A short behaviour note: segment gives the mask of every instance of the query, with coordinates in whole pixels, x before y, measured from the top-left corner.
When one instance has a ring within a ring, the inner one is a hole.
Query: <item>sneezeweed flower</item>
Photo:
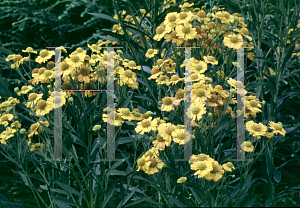
[[[182,177],[178,179],[177,178],[177,183],[183,183],[188,179],[186,177]]]
[[[284,138],[286,131],[282,128],[282,124],[281,122],[277,123],[276,123],[272,121],[269,122],[270,129],[272,129],[274,134],[277,135],[278,133],[282,135]]]
[[[116,111],[119,112],[121,114],[122,118],[130,121],[133,119],[132,113],[131,113],[129,108],[120,108]]]
[[[268,129],[267,126],[264,125],[260,122],[259,124],[255,123],[251,120],[246,123],[246,130],[250,132],[250,135],[256,136],[258,140],[259,139],[261,138],[261,136],[265,136]]]
[[[206,175],[210,173],[210,171],[214,170],[212,165],[213,161],[194,161],[190,166],[191,170],[197,170],[194,175],[196,175],[199,177],[197,178],[202,178]]]
[[[115,112],[116,111],[111,111],[109,115],[105,114],[102,115],[102,117],[103,121],[107,123],[107,122],[111,125],[117,126],[121,126],[124,122],[124,121],[119,113]]]
[[[37,54],[37,51],[34,51],[32,47],[27,47],[26,50],[22,50],[22,52],[33,53]]]
[[[191,61],[191,70],[198,74],[200,74],[204,73],[207,69],[207,63],[203,61],[199,61],[195,59],[194,59],[192,60]]]
[[[273,138],[274,134],[274,132],[267,132],[265,136],[270,139]]]
[[[35,144],[31,144],[30,149],[31,152],[35,151],[39,151],[37,150],[42,151],[43,151],[44,145],[43,143],[37,143]]]
[[[157,41],[160,41],[167,33],[171,32],[171,27],[165,26],[162,24],[160,26],[156,28],[156,34],[153,39]]]
[[[90,82],[91,72],[92,69],[91,66],[82,65],[80,68],[78,76],[78,81],[86,83],[89,83]]]
[[[157,139],[153,141],[152,140],[152,145],[153,143],[154,147],[161,151],[163,151],[165,148],[165,146],[170,146],[172,141],[172,139],[171,138],[165,139],[158,134],[157,137]]]
[[[243,39],[241,35],[239,35],[231,34],[224,38],[223,44],[228,47],[231,48],[238,48],[242,46],[243,44]]]
[[[156,127],[151,125],[151,123],[152,117],[147,118],[149,119],[144,119],[143,121],[136,123],[138,124],[136,128],[135,129],[136,132],[143,135],[143,134],[147,132],[148,134],[151,130],[155,130],[156,128]]]
[[[163,103],[161,107],[161,111],[170,111],[174,110],[173,99],[172,97],[166,97],[161,100],[163,100],[162,102],[160,101],[158,102]]]
[[[173,101],[174,105],[178,106],[179,105],[181,101],[185,99],[185,94],[183,89],[179,89],[176,93],[174,99],[173,97]]]
[[[3,131],[0,135],[0,140],[1,138],[0,143],[7,145],[5,144],[7,144],[7,140],[12,137],[14,137],[14,134],[16,131],[17,130],[9,127],[7,127],[5,131]]]
[[[166,25],[168,27],[174,28],[177,24],[176,25],[177,16],[177,12],[171,12],[167,14],[164,21],[164,25]]]
[[[172,75],[172,76],[169,82],[168,82],[165,84],[169,86],[170,84],[175,85],[180,81],[184,81],[184,78],[181,78],[177,75]]]
[[[183,145],[187,142],[190,141],[191,137],[191,134],[184,130],[185,129],[180,129],[178,128],[173,131],[172,130],[172,135],[173,141],[179,144],[179,145]]]
[[[188,40],[196,38],[197,33],[195,28],[193,28],[191,24],[186,22],[185,21],[184,25],[179,25],[176,27],[176,31],[177,35],[179,38],[187,41]]]
[[[254,148],[254,147],[250,141],[244,141],[241,145],[241,147],[244,151],[249,152],[253,152]]]
[[[88,46],[92,51],[93,52],[98,54],[99,53],[101,52],[98,50],[99,46],[95,44],[90,45],[88,44],[87,44]]]
[[[147,53],[144,55],[149,58],[155,57],[154,56],[154,55],[158,54],[158,50],[157,49],[153,49],[152,48],[148,49]]]
[[[158,118],[154,118],[151,122],[151,125],[154,126],[155,126],[155,130],[152,131],[157,131],[160,124],[164,124],[167,122],[162,119]]]
[[[222,178],[222,177],[224,173],[224,171],[221,165],[216,161],[215,160],[212,164],[213,170],[209,172],[209,173],[205,175],[205,178],[210,181],[211,180],[213,179],[215,182]]]
[[[73,52],[75,54],[71,55],[70,54],[70,58],[68,57],[66,57],[64,61],[71,67],[74,68],[80,67],[83,64],[84,60],[84,56],[78,54]]]
[[[187,23],[191,21],[193,16],[193,13],[190,11],[186,12],[184,11],[178,14],[177,15],[177,19],[176,21],[177,25],[183,24]]]
[[[19,130],[21,127],[21,123],[20,125],[19,121],[16,121],[14,122],[10,125],[12,129],[13,127],[17,130]]]
[[[228,162],[222,165],[222,167],[227,171],[232,172],[232,169],[235,169],[234,165],[230,162]]]
[[[4,125],[4,127],[8,126],[9,123],[7,122],[10,121],[15,117],[11,114],[3,114],[0,118],[0,125]]]
[[[50,102],[51,101],[39,100],[37,103],[36,107],[35,108],[35,112],[37,116],[43,116],[47,114],[54,109],[54,103]]]
[[[156,173],[160,171],[158,170],[163,168],[165,164],[157,157],[153,157],[149,159],[145,162],[146,168],[146,173],[149,175],[155,174]]]
[[[203,58],[207,64],[208,63],[209,63],[213,65],[218,65],[218,61],[216,60],[215,59],[213,56],[204,56]]]
[[[206,112],[205,104],[201,103],[203,102],[199,102],[197,103],[192,103],[190,108],[187,110],[191,111],[191,116],[190,118],[194,121],[199,120],[197,121],[201,120],[203,114],[207,113]]]
[[[21,90],[17,93],[19,97],[21,94],[26,94],[34,88],[30,85],[28,86],[22,86]]]
[[[250,41],[252,41],[252,39],[249,35],[249,32],[247,28],[245,27],[241,28],[240,30],[236,28],[234,29],[233,30],[233,31],[238,32],[245,37]]]
[[[135,84],[137,79],[137,77],[136,73],[132,72],[130,69],[126,70],[120,69],[119,73],[120,75],[120,81],[119,79],[120,86],[121,86],[125,84],[129,85],[131,84]]]
[[[98,54],[92,54],[91,56],[91,60],[90,58],[89,63],[93,66],[95,66],[96,63],[101,61],[100,57],[101,58]]]
[[[99,131],[101,129],[101,125],[95,125],[92,130],[95,131]]]
[[[145,165],[146,159],[142,157],[143,158],[139,158],[137,162],[138,167],[137,171],[143,170],[145,172],[148,170],[146,168],[148,167]]]
[[[174,124],[168,123],[162,123],[164,124],[160,124],[158,127],[158,132],[161,136],[162,138],[163,136],[164,140],[168,140],[172,139],[172,133],[175,129],[176,131],[176,128]]]
[[[34,60],[40,64],[44,63],[50,59],[51,59],[54,54],[55,56],[55,52],[53,51],[49,51],[45,49],[44,49],[40,51],[39,56]]]

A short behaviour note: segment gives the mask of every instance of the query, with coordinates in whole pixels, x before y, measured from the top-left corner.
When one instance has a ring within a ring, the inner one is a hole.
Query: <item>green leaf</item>
[[[0,47],[0,52],[2,52],[8,55],[15,54],[13,52],[8,49],[4,48],[5,47]]]
[[[133,201],[127,204],[126,203],[126,207],[130,207],[131,206],[139,203],[139,204],[144,201],[149,201],[147,200],[153,197],[136,197],[131,200]]]
[[[135,187],[135,188],[130,194],[126,196],[122,205],[124,206],[126,203],[130,198],[130,196],[131,198],[133,194],[134,194],[138,187]]]
[[[281,180],[281,172],[277,170],[273,173],[273,177],[276,183],[279,183]]]
[[[105,207],[108,202],[110,198],[112,198],[113,195],[115,191],[116,181],[112,186],[109,191],[105,197],[103,202],[102,207]]]
[[[78,196],[83,197],[82,194],[81,195],[78,191],[66,184],[64,184],[60,182],[56,181],[57,184],[64,190],[70,193],[72,193]]]
[[[68,205],[70,205],[78,207],[82,207],[81,205],[70,200],[66,198],[58,196],[51,196],[51,197],[56,205],[60,208],[70,208],[72,207]]]
[[[28,181],[24,173],[18,172],[20,175],[26,186],[30,186],[29,185]]]
[[[0,96],[5,98],[12,97],[12,95],[7,86],[4,80],[3,79],[3,78],[0,74]]]
[[[87,13],[96,17],[100,17],[99,18],[108,20],[115,23],[119,23],[119,21],[115,19],[111,16],[105,14],[99,13]]]
[[[173,196],[171,196],[173,202],[179,207],[187,207],[185,206],[177,199]]]

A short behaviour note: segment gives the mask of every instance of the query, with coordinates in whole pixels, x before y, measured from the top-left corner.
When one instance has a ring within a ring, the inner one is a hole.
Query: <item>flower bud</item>
[[[155,139],[153,136],[150,136],[149,140],[152,141]]]
[[[234,17],[234,21],[237,22],[239,21],[238,17]]]
[[[71,103],[73,103],[74,99],[71,97],[67,100]]]
[[[14,92],[16,93],[20,91],[19,88],[20,87],[16,87],[15,89],[14,87]]]
[[[28,147],[30,147],[32,142],[30,140],[28,143]]]
[[[168,121],[169,120],[168,117],[164,117],[163,120]]]
[[[51,89],[51,85],[47,85],[47,88],[50,89]]]
[[[232,178],[235,178],[235,175],[231,175]]]
[[[209,12],[207,15],[208,18],[211,18],[212,16],[211,12],[210,14]]]
[[[19,134],[25,134],[26,133],[26,129],[22,128],[19,132],[21,133]]]
[[[197,138],[193,135],[192,134],[192,139],[196,139]]]
[[[212,118],[213,115],[211,115],[213,114],[209,112],[208,115],[209,118]]]

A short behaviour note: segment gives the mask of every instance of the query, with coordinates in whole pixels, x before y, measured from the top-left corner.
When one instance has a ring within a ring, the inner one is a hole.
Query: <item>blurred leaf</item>
[[[51,197],[56,205],[60,208],[70,208],[72,207],[68,205],[70,205],[74,206],[79,207],[81,208],[82,206],[81,205],[70,200],[66,198],[58,196],[51,196]]]
[[[12,95],[7,86],[1,75],[0,76],[0,96],[4,98],[12,97]]]
[[[29,185],[28,181],[24,173],[20,172],[18,172],[20,175],[26,186],[30,186]]]
[[[55,183],[57,183],[61,188],[67,192],[74,194],[78,196],[83,197],[82,194],[81,195],[78,191],[66,184],[64,184],[60,182],[56,181]]]
[[[100,13],[88,13],[87,11],[87,13],[96,17],[100,17],[99,18],[108,20],[115,23],[119,23],[119,21],[108,15]]]
[[[187,207],[183,205],[178,199],[173,196],[171,196],[173,202],[179,207]]]
[[[276,183],[279,183],[281,180],[281,172],[277,170],[276,170],[274,174],[273,172],[273,177]]]

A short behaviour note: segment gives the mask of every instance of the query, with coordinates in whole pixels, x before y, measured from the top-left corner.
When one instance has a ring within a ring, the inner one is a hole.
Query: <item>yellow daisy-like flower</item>
[[[95,131],[99,131],[101,129],[101,125],[95,125],[92,130]]]
[[[177,178],[177,183],[183,183],[188,179],[186,177],[182,177],[178,179]]]
[[[22,86],[21,90],[17,93],[19,97],[21,94],[26,94],[34,88],[30,85],[28,86]]]
[[[249,32],[247,28],[245,27],[241,28],[240,30],[236,28],[234,29],[233,30],[233,31],[238,32],[245,37],[250,41],[252,41],[252,39],[249,35]]]
[[[180,81],[184,81],[184,78],[179,78],[179,76],[177,75],[172,75],[172,76],[169,82],[168,82],[165,84],[169,86],[170,84],[175,85]]]
[[[92,70],[94,70],[90,67],[92,66],[82,65],[80,68],[78,76],[78,81],[86,83],[89,83],[90,81],[90,77],[92,76],[91,71]]]
[[[120,114],[114,111],[111,111],[109,115],[105,114],[102,115],[102,117],[103,121],[107,123],[107,122],[111,125],[117,126],[121,126],[124,122],[124,120],[122,118]]]
[[[28,137],[30,138],[35,135],[37,135],[41,132],[39,128],[40,127],[40,123],[38,122],[36,123],[35,123],[31,125],[29,130],[28,133]]]
[[[101,61],[101,57],[97,54],[92,54],[91,56],[91,60],[90,58],[89,63],[93,66],[95,66],[96,63]]]
[[[187,41],[188,40],[196,38],[197,32],[195,28],[192,28],[192,25],[189,23],[185,22],[184,25],[179,25],[176,27],[176,31],[177,35],[179,38]]]
[[[160,124],[165,124],[166,122],[166,121],[159,118],[155,118],[151,121],[151,125],[154,126],[155,126],[155,130],[152,131],[157,131]]]
[[[230,162],[226,162],[228,163],[222,165],[223,168],[227,171],[232,172],[232,169],[235,169],[234,165]]]
[[[243,39],[241,35],[239,35],[231,34],[224,38],[223,44],[228,47],[231,48],[238,48],[242,47],[243,43]]]
[[[222,177],[224,173],[224,171],[221,165],[218,165],[220,164],[216,161],[215,160],[212,164],[213,170],[209,172],[209,173],[205,175],[205,178],[210,181],[210,180],[214,180],[215,182],[222,178]]]
[[[152,117],[147,118],[149,119],[144,119],[143,121],[136,123],[138,124],[136,128],[135,129],[136,132],[143,135],[143,134],[147,132],[148,134],[151,130],[155,130],[156,128],[156,127],[151,125],[151,123]]]
[[[95,44],[90,45],[88,44],[87,43],[88,47],[93,51],[91,52],[94,52],[98,54],[101,52],[97,49],[99,49],[99,46]]]
[[[161,111],[170,111],[174,110],[173,99],[172,97],[166,97],[161,100],[163,100],[162,103],[163,103],[161,107]],[[159,102],[161,102],[160,100]]]
[[[61,107],[61,106],[66,104],[66,98],[68,97],[67,92],[63,91],[59,92],[50,92],[50,97],[46,100],[52,103],[54,103],[54,108],[58,108]],[[55,104],[54,102],[55,100]]]
[[[192,171],[193,170],[197,170],[194,175],[196,175],[199,177],[197,178],[202,178],[207,174],[208,174],[213,170],[213,166],[212,165],[213,161],[195,161],[190,165]]]
[[[4,127],[8,126],[9,123],[7,122],[10,121],[15,117],[11,114],[3,114],[0,118],[0,125],[4,125]]]
[[[269,122],[270,128],[271,129],[272,129],[274,134],[276,134],[277,136],[278,133],[282,135],[283,136],[285,136],[286,131],[283,129],[282,124],[283,123],[278,122],[280,123],[276,123],[272,121]]]
[[[53,55],[54,57],[55,53],[54,51],[49,51],[45,49],[44,49],[40,51],[39,56],[34,60],[39,63],[39,64],[44,63],[48,60],[52,58]]]
[[[10,124],[11,128],[15,127],[17,131],[18,130],[21,128],[21,123],[20,125],[19,121],[17,121],[13,122],[11,125]]]
[[[171,32],[171,27],[167,27],[167,26],[165,27],[162,23],[160,26],[156,28],[156,34],[153,39],[157,41],[160,41],[167,33]]]
[[[171,144],[172,140],[173,139],[169,138],[166,140],[158,134],[157,137],[158,138],[151,143],[153,144],[155,148],[160,149],[158,150],[163,151],[165,148],[165,146],[170,146]]]
[[[203,74],[207,69],[207,63],[203,61],[199,61],[193,58],[191,60],[191,70],[198,74]]]
[[[157,157],[153,157],[149,159],[145,162],[146,168],[146,172],[149,176],[150,175],[154,174],[160,171],[157,169],[161,169],[163,168],[165,164]]]
[[[128,70],[121,69],[119,70],[120,78],[119,82],[120,86],[121,86],[125,84],[129,85],[132,84],[136,83],[137,77],[136,73],[135,73],[128,69]]]
[[[156,49],[150,49],[152,48],[148,49],[147,53],[144,55],[149,58],[155,57],[153,56],[157,54],[158,54],[158,50]]]
[[[164,140],[168,140],[172,139],[172,133],[175,129],[176,131],[176,128],[174,124],[168,123],[162,123],[164,124],[160,124],[158,127],[158,132],[161,136],[162,138],[163,136]]]
[[[164,21],[164,25],[166,25],[168,27],[174,28],[177,24],[176,25],[177,15],[179,13],[175,12],[171,12],[167,14]]]
[[[84,60],[84,56],[80,55],[76,53],[72,54],[74,55],[70,55],[70,59],[69,57],[65,58],[65,60],[64,60],[70,67],[75,68],[79,67],[83,64]]]
[[[129,61],[126,63],[123,62],[123,64],[124,66],[129,68],[130,69],[134,69],[141,70],[141,66],[137,66],[135,62],[133,61]]]
[[[261,108],[261,104],[259,103],[258,99],[253,99],[255,100],[246,101],[245,107],[246,105],[248,110],[249,109],[251,112],[256,114],[258,112],[262,112],[260,108]]]
[[[187,23],[191,21],[194,15],[192,15],[194,14],[190,11],[186,12],[181,12],[177,14],[176,24],[178,25],[181,24]]]
[[[142,157],[143,158],[139,158],[137,161],[138,168],[137,171],[143,170],[145,173],[147,171],[147,167],[145,161],[146,163],[146,159]]]
[[[132,113],[131,113],[129,108],[120,108],[116,111],[119,112],[123,119],[129,120],[129,121],[133,120],[133,116]]]
[[[206,112],[205,104],[201,103],[203,102],[200,102],[196,103],[192,103],[190,109],[189,107],[189,111],[191,111],[191,116],[190,118],[194,121],[199,120],[197,121],[201,120],[203,114],[207,113]]]
[[[268,129],[267,126],[264,125],[260,122],[259,124],[255,123],[251,120],[246,123],[246,130],[250,132],[250,135],[256,136],[258,140],[259,139],[262,138],[260,137],[266,135]]]
[[[244,141],[241,145],[241,147],[244,151],[249,152],[253,152],[254,151],[254,147],[250,141]]]
[[[22,52],[33,53],[37,54],[37,51],[34,51],[32,47],[27,47],[26,50],[22,50]]]
[[[191,134],[183,129],[182,128],[179,128],[175,129],[172,133],[172,137],[174,142],[178,143],[179,145],[183,145],[185,144],[185,140],[190,141],[191,137]]]
[[[33,108],[33,107],[37,102],[37,101],[41,99],[43,95],[43,93],[39,94],[35,93],[30,93],[28,97],[29,102],[25,105],[29,108]]]
[[[47,114],[54,109],[54,103],[50,102],[51,101],[39,100],[37,103],[36,107],[35,108],[35,112],[37,116],[43,116]]]
[[[218,61],[216,60],[215,59],[213,56],[204,56],[203,58],[207,64],[208,63],[209,63],[213,65],[218,65]]]
[[[14,137],[14,134],[16,131],[17,130],[9,127],[7,127],[5,131],[3,131],[0,135],[0,140],[1,138],[0,143],[7,145],[5,144],[7,144],[7,140],[12,137]]]

